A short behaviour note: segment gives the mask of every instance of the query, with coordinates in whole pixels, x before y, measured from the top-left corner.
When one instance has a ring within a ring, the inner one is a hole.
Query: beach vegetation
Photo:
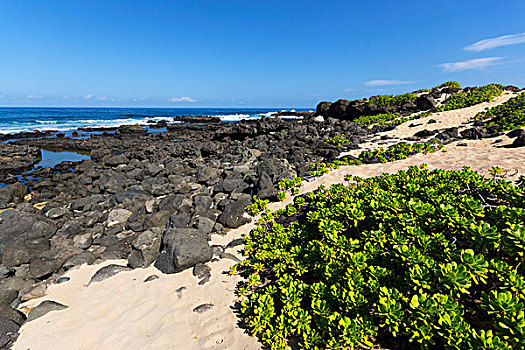
[[[446,87],[461,89],[461,84],[455,81],[448,81],[434,87],[430,90],[435,91],[436,91]]]
[[[500,105],[493,107],[486,111],[481,112],[476,115],[475,119],[480,120],[486,120],[488,126],[497,126],[501,127],[501,131],[506,131],[520,128],[525,126],[525,93],[522,93],[517,96],[512,98]]]
[[[326,141],[328,143],[334,145],[338,147],[341,147],[346,144],[350,144],[352,141],[345,138],[345,137],[338,135],[336,135],[336,136],[328,138]]]
[[[373,104],[379,107],[399,107],[407,101],[410,101],[414,102],[417,98],[419,96],[415,93],[404,93],[406,94],[394,95],[379,95],[370,97],[368,101],[368,105]]]
[[[304,179],[305,178],[294,176],[293,177],[289,179],[287,178],[283,178],[278,184],[279,189],[282,190],[287,190],[294,187],[298,187],[302,186],[302,181],[303,183]]]
[[[279,192],[278,192],[277,196],[277,200],[280,201],[284,201],[286,199],[287,195],[286,191],[281,191]]]
[[[499,84],[491,84],[479,87],[474,87],[467,91],[463,91],[452,94],[444,103],[444,109],[445,111],[469,107],[483,102],[487,102],[491,101],[494,97],[499,96],[504,90],[504,86]]]
[[[386,163],[398,160],[405,159],[410,156],[421,153],[425,154],[432,153],[443,149],[443,145],[434,140],[426,143],[406,143],[402,142],[388,147],[389,148],[380,148],[373,150],[365,150],[360,153],[358,157],[354,158],[344,157],[329,163],[319,162],[314,162],[310,164],[310,169],[309,174],[312,176],[321,176],[329,172],[329,169],[337,169],[343,165],[358,165],[376,163]]]
[[[516,349],[525,347],[525,254],[525,192],[502,178],[487,179],[469,168],[454,171],[430,170],[422,166],[369,178],[349,177],[350,183],[319,187],[317,192],[294,198],[293,204],[274,212],[266,211],[248,237],[244,249],[245,259],[234,268],[247,280],[238,292],[246,297],[242,304],[242,312],[251,331],[271,350],[284,350],[291,344],[300,349],[368,349],[376,348],[467,349]],[[281,220],[290,215],[294,220]]]
[[[429,110],[428,112],[424,112],[403,117],[398,113],[393,113],[379,114],[371,116],[361,116],[354,120],[354,122],[362,127],[366,127],[372,125],[385,126],[387,127],[396,126],[412,120],[419,119],[429,116],[431,113]]]
[[[261,199],[254,195],[253,198],[253,203],[247,206],[246,208],[250,213],[252,216],[256,216],[260,214],[260,212],[264,210],[269,203],[270,202],[267,198],[266,200]]]

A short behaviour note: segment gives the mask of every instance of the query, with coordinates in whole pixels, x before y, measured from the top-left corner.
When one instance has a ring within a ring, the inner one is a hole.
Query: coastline
[[[147,127],[150,131],[173,124],[182,122],[187,123],[198,123],[221,122],[230,123],[245,120],[255,120],[265,117],[289,117],[293,118],[303,113],[309,113],[314,111],[302,108],[296,109],[267,108],[137,108],[53,107],[34,107],[30,108],[16,107],[0,107],[0,138],[7,140],[9,136],[15,138],[16,135],[23,138],[29,134],[34,134],[38,137],[51,137],[61,134],[71,137],[73,132],[90,131],[114,131],[123,126],[136,125]]]
[[[0,215],[4,229],[13,230],[16,222],[23,220],[45,229],[38,231],[30,230],[21,252],[13,250],[12,256],[28,256],[15,259],[16,272],[0,282],[2,289],[16,284],[19,309],[27,313],[45,299],[68,305],[67,309],[50,312],[36,320],[24,323],[13,349],[70,348],[80,343],[87,349],[143,348],[153,343],[157,349],[184,348],[251,349],[260,348],[257,338],[248,336],[238,324],[239,319],[232,307],[237,300],[234,292],[241,277],[227,275],[228,268],[242,257],[239,246],[228,248],[231,243],[249,233],[255,222],[245,214],[245,207],[251,203],[253,195],[274,200],[278,192],[279,179],[308,175],[309,163],[333,161],[345,156],[357,156],[360,152],[403,142],[408,143],[426,142],[443,134],[444,152],[413,155],[405,159],[383,164],[372,159],[371,164],[341,167],[320,177],[311,178],[300,187],[298,195],[316,190],[318,186],[345,182],[345,174],[367,177],[396,172],[425,162],[430,169],[459,169],[466,165],[488,176],[492,166],[510,169],[507,179],[512,180],[525,173],[525,147],[512,148],[515,139],[503,133],[472,139],[466,130],[482,130],[472,122],[475,115],[487,108],[501,104],[517,94],[507,92],[493,101],[465,108],[431,114],[416,120],[409,120],[396,127],[357,128],[351,121],[312,116],[297,120],[264,119],[217,124],[175,124],[168,130],[153,134],[138,126],[121,126],[112,134],[97,134],[81,139],[65,137],[16,140],[3,146],[7,153],[20,152],[22,160],[31,162],[30,153],[40,149],[65,149],[89,152],[91,159],[79,163],[65,162],[52,169],[36,169],[22,175],[23,181],[6,173],[14,164],[4,164],[5,173],[0,178],[10,188],[20,182],[22,186],[1,204]],[[164,274],[152,265],[169,229],[199,236],[198,243],[214,247],[211,262],[203,261],[210,274],[208,281],[195,277],[191,268],[172,274]],[[86,286],[95,272],[107,264],[128,265],[135,269],[121,272],[94,285]],[[329,144],[326,140],[342,134],[349,140],[342,148]],[[272,211],[291,203],[290,196],[283,201],[268,204]],[[47,283],[62,276],[70,276],[70,280],[61,284]],[[201,313],[193,310],[204,304],[211,304]],[[159,275],[157,280],[143,282],[149,275]],[[430,134],[424,137],[415,137],[424,131]],[[39,241],[37,248],[27,243]],[[183,286],[180,299],[177,290]]]
[[[45,297],[33,300],[23,305],[29,308],[45,300],[53,300],[69,305],[70,309],[51,313],[22,327],[20,338],[12,349],[47,349],[51,347],[69,350],[72,346],[81,349],[141,349],[148,347],[167,349],[263,349],[257,338],[248,335],[238,324],[239,320],[232,308],[238,300],[234,292],[240,277],[227,275],[229,267],[236,262],[226,260],[210,263],[212,279],[210,286],[198,286],[198,280],[189,270],[173,275],[162,275],[153,267],[122,273],[101,283],[96,290],[85,286],[95,271],[106,264],[115,263],[126,264],[125,260],[105,262],[101,265],[93,266],[84,265],[68,273],[74,282],[74,286],[60,285],[52,286]],[[505,168],[514,168],[521,174],[525,174],[525,161],[517,166],[517,159],[525,160],[525,149],[495,149],[489,145],[495,140],[471,141],[469,146],[476,149],[476,155],[466,156],[462,149],[453,144],[447,147],[447,154],[420,155],[385,165],[372,164],[353,167],[343,167],[304,185],[298,195],[313,191],[319,186],[345,182],[344,177],[349,174],[365,178],[383,173],[392,173],[425,163],[432,169],[457,169],[468,166],[487,175],[491,167],[496,165]],[[213,235],[211,243],[224,245],[249,233],[254,223],[250,223],[229,232],[224,236]],[[202,314],[193,313],[194,307],[210,302],[214,307]],[[273,211],[293,202],[291,197],[282,202],[269,204],[269,209]],[[152,281],[150,286],[143,282],[151,274],[160,275],[161,281]],[[77,320],[86,317],[91,321],[82,324],[80,330]],[[175,291],[181,287],[186,287],[179,300]],[[77,333],[87,335],[79,339]],[[111,330],[111,335],[102,331]],[[237,251],[236,257],[243,258]],[[78,347],[78,340],[83,345]]]

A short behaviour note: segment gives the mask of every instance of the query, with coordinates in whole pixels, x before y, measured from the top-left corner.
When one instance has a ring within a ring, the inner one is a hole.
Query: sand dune
[[[65,283],[51,286],[45,297],[27,302],[21,306],[29,309],[44,300],[53,300],[69,306],[67,310],[55,311],[22,326],[18,340],[13,348],[22,350],[55,349],[259,349],[260,345],[256,338],[249,336],[237,325],[238,319],[232,308],[236,299],[234,292],[240,277],[225,274],[234,261],[222,259],[208,264],[212,270],[211,281],[203,286],[198,285],[198,280],[189,270],[173,275],[164,275],[153,267],[124,272],[104,281],[86,286],[90,278],[100,267],[113,263],[123,264],[127,261],[109,261],[97,266],[83,266],[67,273],[71,280]],[[525,174],[525,148],[512,149],[503,147],[511,142],[506,136],[466,142],[468,147],[458,147],[456,143],[445,146],[446,151],[425,155],[417,155],[405,160],[384,164],[343,167],[304,185],[300,193],[315,190],[319,185],[343,182],[346,174],[368,177],[378,175],[384,172],[392,173],[410,166],[425,163],[431,168],[454,169],[468,166],[487,175],[492,165],[512,170],[514,180],[519,174]],[[439,121],[431,127],[440,128],[460,125],[486,107],[505,101],[511,95],[505,95],[496,101],[461,110],[439,113],[430,117]],[[253,222],[231,231],[225,236],[213,236],[211,244],[225,244],[248,233],[253,226]],[[427,126],[427,120],[421,120],[423,126],[409,128],[407,123],[385,134],[398,138],[407,137]],[[202,313],[193,312],[194,308],[205,303],[214,304],[210,309]],[[273,203],[268,208],[276,209],[292,202],[289,197],[284,203]],[[150,282],[142,282],[153,273],[160,277]],[[228,252],[234,253],[240,258],[237,248]],[[497,139],[503,139],[500,143],[493,143]]]

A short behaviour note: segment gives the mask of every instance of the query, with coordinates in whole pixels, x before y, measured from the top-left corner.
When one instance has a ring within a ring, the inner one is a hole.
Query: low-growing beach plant
[[[460,83],[453,81],[447,81],[430,89],[426,88],[420,89],[415,91],[415,93],[423,93],[436,91],[441,89],[445,87],[449,87],[461,89],[461,87]]]
[[[368,104],[374,104],[380,107],[389,107],[400,106],[407,100],[412,101],[412,102],[416,100],[418,96],[416,93],[404,93],[406,94],[394,95],[381,95],[373,96],[368,100]]]
[[[504,87],[499,84],[490,84],[484,86],[478,87],[474,87],[466,92],[464,91],[452,94],[444,103],[444,109],[445,111],[468,107],[484,102],[490,101],[495,97],[499,95],[504,91]]]
[[[344,145],[345,144],[349,144],[352,142],[344,137],[338,135],[333,137],[328,138],[326,142],[330,144],[337,145],[335,146],[340,147]]]
[[[487,125],[489,126],[496,125],[501,127],[501,131],[506,131],[520,128],[525,126],[525,93],[522,93],[517,96],[512,98],[500,105],[493,107],[486,111],[478,113],[475,118],[479,120],[487,120]]]
[[[304,179],[301,177],[293,176],[293,177],[289,179],[287,178],[283,178],[278,184],[278,188],[281,190],[287,190],[294,187],[298,186],[298,187],[302,186],[302,183]]]
[[[516,182],[518,187],[522,189],[523,190],[525,190],[525,175],[521,175]]]
[[[461,89],[461,84],[455,81],[448,81],[432,88],[431,90],[434,91],[439,90],[445,87],[449,87],[454,88]]]
[[[349,164],[354,164],[359,165],[366,160],[371,160],[376,159],[383,163],[404,159],[412,155],[422,153],[424,154],[433,153],[443,148],[443,146],[435,141],[424,143],[415,143],[411,144],[402,142],[391,146],[385,149],[365,150],[359,156],[357,160],[351,160]]]
[[[413,349],[525,349],[525,192],[502,179],[491,180],[468,168],[455,171],[429,170],[422,166],[366,179],[354,177],[349,185],[335,184],[330,187],[320,186],[317,192],[295,198],[293,205],[275,212],[266,211],[245,241],[244,254],[248,257],[234,268],[247,279],[239,292],[247,297],[242,304],[242,311],[251,330],[270,349],[283,350],[291,345],[295,349]],[[293,220],[281,220],[282,216],[293,216]]]
[[[432,153],[443,149],[443,145],[434,141],[423,143],[415,143],[411,144],[402,142],[391,146],[385,149],[381,148],[373,150],[368,150],[362,151],[358,157],[354,159],[350,159],[345,157],[329,163],[315,162],[310,164],[311,169],[308,173],[312,176],[321,176],[329,172],[329,169],[337,169],[343,165],[360,165],[368,163],[385,163],[403,159],[405,159],[410,156],[421,153],[425,154]]]
[[[371,125],[388,126],[396,126],[409,121],[422,118],[429,116],[432,112],[422,112],[424,113],[415,114],[408,116],[403,117],[398,113],[391,113],[381,114],[370,116],[361,116],[354,120],[355,123],[362,127],[366,127]]]
[[[366,115],[360,116],[354,120],[355,123],[361,125],[359,126],[365,127],[373,124],[384,125],[397,119],[401,117],[399,113],[385,113],[387,114],[382,114],[372,115],[370,116]]]
[[[309,171],[309,175],[311,176],[318,177],[328,173],[329,172],[329,168],[328,168],[326,163],[317,161],[310,164],[310,168],[313,169]]]
[[[258,216],[260,212],[264,210],[269,203],[269,199],[263,200],[254,195],[253,198],[254,202],[250,205],[249,205],[245,208],[250,212],[252,216]]]
[[[280,201],[284,201],[286,199],[287,195],[286,191],[281,191],[279,192],[278,192],[277,196],[277,200]]]

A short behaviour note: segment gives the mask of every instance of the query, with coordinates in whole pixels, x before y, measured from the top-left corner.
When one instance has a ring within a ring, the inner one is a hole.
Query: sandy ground
[[[29,301],[22,305],[26,310],[45,300],[53,300],[69,306],[66,310],[51,312],[37,320],[23,324],[18,340],[13,348],[18,350],[61,349],[261,349],[257,339],[248,335],[237,324],[239,320],[231,307],[237,299],[234,292],[240,277],[225,274],[234,261],[224,259],[208,263],[212,271],[211,281],[203,286],[198,286],[198,280],[189,270],[173,275],[164,275],[152,267],[124,272],[104,281],[86,286],[90,278],[100,267],[112,263],[119,263],[125,265],[126,261],[109,261],[97,266],[84,266],[66,273],[72,279],[64,284],[50,286],[45,297]],[[343,182],[346,174],[368,177],[378,175],[384,172],[392,173],[410,166],[425,163],[431,168],[454,169],[468,166],[487,175],[490,168],[496,166],[516,172],[512,180],[525,173],[525,148],[514,149],[501,147],[512,142],[504,136],[480,141],[466,141],[468,147],[461,147],[454,143],[445,147],[446,152],[414,156],[408,159],[386,164],[376,164],[341,168],[311,182],[305,182],[300,193],[315,190],[319,185]],[[398,138],[407,137],[424,128],[441,128],[460,125],[488,106],[503,102],[511,96],[506,95],[493,102],[461,110],[439,113],[418,121],[409,122],[385,134]],[[225,244],[248,233],[253,226],[252,222],[230,232],[225,236],[213,236],[211,244]],[[205,302],[215,305],[205,313],[197,313],[192,310]],[[289,197],[284,203],[271,203],[269,209],[276,209],[292,202]],[[153,273],[160,278],[149,282],[142,282]],[[426,126],[429,118],[437,119],[438,123]],[[408,124],[421,122],[423,126],[409,128]],[[238,248],[229,251],[239,257]],[[503,139],[498,144],[493,142],[498,139]],[[182,287],[186,287],[180,292],[176,291]]]
[[[453,127],[459,127],[459,132],[470,126],[473,118],[480,112],[505,102],[518,94],[507,91],[490,102],[486,102],[467,108],[436,113],[426,117],[409,121],[398,126],[393,130],[385,132],[379,133],[368,142],[360,144],[360,149],[340,154],[343,156],[347,154],[356,156],[364,149],[373,149],[385,147],[400,142],[408,142],[402,139],[412,137],[415,133],[425,129],[432,130],[443,129]],[[432,118],[437,123],[428,123]],[[380,139],[385,136],[389,138],[385,140]]]

